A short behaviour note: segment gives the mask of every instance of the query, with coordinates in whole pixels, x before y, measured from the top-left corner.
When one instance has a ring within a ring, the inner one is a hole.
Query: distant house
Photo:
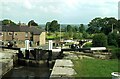
[[[34,42],[35,43],[42,45],[45,44],[46,40],[45,42],[45,31],[40,29],[35,26],[29,26],[31,27],[27,26],[12,26],[7,25],[3,26],[0,26],[0,40],[5,41],[9,41],[13,40],[20,41],[25,41],[27,39]]]

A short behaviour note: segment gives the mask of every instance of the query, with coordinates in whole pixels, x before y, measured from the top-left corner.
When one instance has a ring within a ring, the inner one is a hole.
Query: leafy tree
[[[86,39],[88,38],[89,34],[87,32],[83,32],[82,37]]]
[[[45,26],[45,30],[49,32],[49,27],[51,22],[47,22]]]
[[[72,32],[73,29],[71,25],[67,25],[67,29],[66,27],[67,32]]]
[[[28,26],[38,26],[38,24],[33,20],[32,20],[28,22]]]
[[[83,24],[80,24],[79,31],[80,32],[82,33],[85,32],[85,28]]]
[[[112,26],[114,30],[115,29],[118,29],[118,23],[117,19],[110,17],[112,18],[103,18],[102,22],[101,31],[102,32],[106,34],[107,36],[111,31],[112,33]]]
[[[93,41],[92,42],[94,47],[106,47],[107,45],[107,36],[106,35],[102,33],[97,33],[99,34],[95,34],[93,37]]]
[[[85,31],[91,34],[97,33],[96,28],[92,26],[90,27]]]
[[[92,34],[95,33],[99,33],[100,31],[101,22],[102,18],[96,18],[92,20],[91,21],[88,25],[89,27],[87,30],[87,32]]]
[[[51,32],[60,31],[60,24],[57,24],[59,23],[55,20],[53,20],[50,25],[50,28]]]
[[[77,26],[73,26],[75,27],[71,27],[73,28],[73,32],[78,32],[78,27]]]
[[[10,20],[6,19],[5,19],[3,20],[2,21],[2,25],[17,25],[17,24]]]
[[[104,17],[106,18],[101,19],[103,18],[96,18],[92,20],[91,21],[88,25],[89,27],[87,30],[87,32],[92,34],[97,33],[103,33],[107,35],[112,31],[112,26],[114,30],[115,29],[118,29],[120,26],[118,26],[118,22],[115,18],[111,17],[110,18]]]
[[[53,22],[47,22],[46,25],[45,30],[47,31],[48,30],[50,32],[56,32],[60,31],[60,24],[57,24],[59,23],[55,20],[51,21]]]

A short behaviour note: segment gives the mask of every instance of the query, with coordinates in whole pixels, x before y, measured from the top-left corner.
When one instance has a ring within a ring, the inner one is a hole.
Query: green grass
[[[107,60],[93,59],[84,59],[80,60],[81,59],[77,60],[73,60],[74,66],[74,68],[77,73],[75,76],[76,77],[111,77],[111,73],[114,72],[118,72],[119,68],[118,70],[118,60]]]
[[[47,40],[52,39],[50,40],[60,39],[60,37],[62,37],[64,34],[64,32],[61,32],[61,35],[60,34],[60,32],[56,32],[54,33],[50,32],[49,35],[47,33],[46,39],[49,39]]]
[[[50,35],[52,36],[47,36],[47,39],[55,39],[55,36],[54,36]]]

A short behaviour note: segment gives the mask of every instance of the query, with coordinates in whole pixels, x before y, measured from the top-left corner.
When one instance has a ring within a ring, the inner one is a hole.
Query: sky
[[[62,23],[69,24],[87,24],[93,19],[97,17],[103,17],[101,18],[108,17],[116,17],[114,18],[118,19],[118,4],[119,0],[0,0],[0,20],[7,19],[9,19],[17,23],[20,21],[26,23],[27,23],[31,20],[33,20],[39,24],[46,24],[46,22],[51,22],[52,20],[56,20],[59,22],[57,23],[64,24]]]

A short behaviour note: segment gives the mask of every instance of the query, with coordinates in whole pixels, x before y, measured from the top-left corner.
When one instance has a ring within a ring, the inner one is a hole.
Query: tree
[[[2,21],[2,25],[17,25],[17,24],[10,20],[6,19],[5,19],[3,20]]]
[[[99,34],[95,34],[93,37],[93,41],[92,42],[94,47],[106,47],[107,45],[107,36],[103,33],[97,33]]]
[[[79,31],[80,32],[82,33],[85,32],[85,28],[83,24],[80,24]]]
[[[49,27],[51,22],[47,22],[45,26],[45,30],[49,32]]]
[[[73,29],[71,25],[67,25],[67,29],[66,27],[67,32],[72,32]]]
[[[47,22],[46,25],[45,30],[47,31],[48,30],[50,32],[56,32],[60,31],[60,24],[57,24],[59,23],[55,20],[51,21],[53,22]]]
[[[111,30],[117,29],[118,29],[118,23],[117,19],[110,17],[112,18],[106,18],[108,17],[102,19],[102,21],[101,32],[105,33],[107,35],[111,32],[113,31]],[[112,28],[113,26],[113,29]]]
[[[73,33],[74,32],[78,32],[78,28],[79,27],[75,26],[73,27],[72,28]]]
[[[89,27],[87,30],[87,32],[92,34],[97,33],[103,33],[107,35],[112,31],[112,26],[114,30],[115,29],[118,29],[120,26],[118,26],[118,22],[117,19],[116,19],[112,17],[109,18],[105,17],[106,18],[101,19],[103,18],[96,18],[92,20],[91,21],[88,25]]]
[[[55,20],[53,20],[50,24],[50,30],[51,32],[60,31],[60,24],[57,24],[59,23]]]
[[[92,20],[91,19],[91,23],[90,21],[88,25],[89,27],[89,29],[88,27],[87,32],[92,34],[95,33],[99,33],[100,32],[101,20],[103,20],[99,17],[97,18],[96,18]]]
[[[87,39],[89,35],[87,32],[83,32],[82,35],[83,38]]]
[[[33,20],[32,20],[28,22],[28,26],[38,26],[38,24]]]

